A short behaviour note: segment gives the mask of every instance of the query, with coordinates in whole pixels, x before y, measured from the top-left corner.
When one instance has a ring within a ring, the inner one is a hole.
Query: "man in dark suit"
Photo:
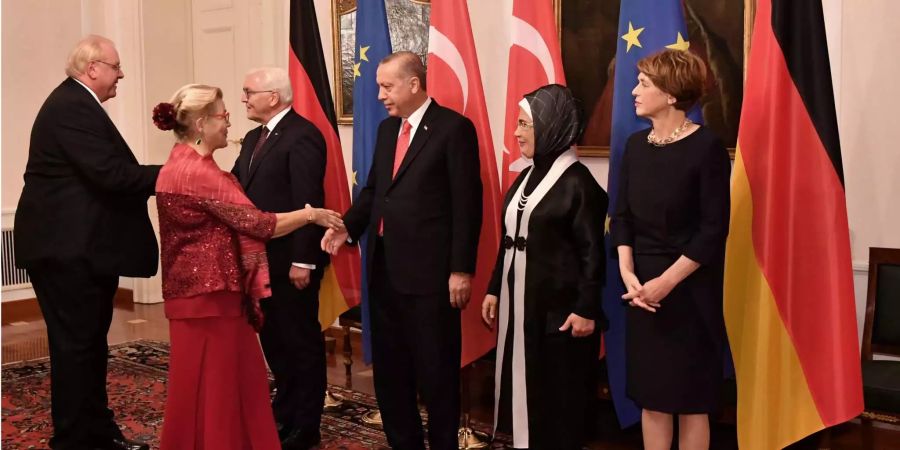
[[[116,95],[117,81],[123,77],[119,56],[112,42],[99,36],[89,36],[79,42],[69,57],[66,72],[69,77],[52,92],[39,111],[33,126],[24,186],[15,215],[15,240],[17,263],[28,272],[47,326],[51,366],[51,400],[54,435],[49,444],[53,449],[147,449],[148,445],[124,439],[107,404],[106,380],[107,358],[107,336],[113,313],[113,298],[118,286],[118,276],[149,277],[157,272],[158,248],[147,210],[147,199],[153,194],[160,166],[141,166],[100,104]]]
[[[367,229],[370,234],[367,271],[370,275],[373,353],[375,389],[386,435],[393,449],[424,449],[423,431],[416,400],[417,388],[425,404],[429,419],[428,439],[431,449],[443,450],[456,449],[459,418],[459,370],[461,346],[460,311],[469,301],[481,222],[482,196],[476,131],[470,120],[430,99],[426,91],[426,73],[420,57],[410,52],[398,52],[383,59],[378,68],[379,97],[391,115],[380,124],[372,168],[366,185],[344,218],[346,232],[326,231],[321,247],[334,254],[344,242],[356,242]]]
[[[320,249],[321,227],[303,227],[288,235],[269,241],[267,247],[273,297],[260,302],[265,317],[260,337],[265,356],[275,378],[276,393],[273,403],[273,410],[284,449],[310,449],[320,441],[319,429],[326,387],[326,365],[324,341],[318,318],[320,281],[330,258]],[[263,125],[250,131],[245,137],[241,151],[232,172],[237,176],[251,201],[260,209],[269,212],[285,212],[301,209],[307,204],[322,208],[324,201],[324,179],[326,164],[326,144],[320,131],[309,121],[294,112],[291,107],[293,96],[288,74],[281,68],[263,68],[251,71],[245,77],[242,100],[245,104],[248,118]]]

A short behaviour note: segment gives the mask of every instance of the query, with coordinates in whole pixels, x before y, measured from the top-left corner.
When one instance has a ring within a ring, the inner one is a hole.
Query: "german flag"
[[[336,118],[313,0],[290,0],[290,43],[288,63],[289,73],[294,94],[293,107],[296,112],[316,125],[325,138],[327,149],[327,160],[324,184],[325,196],[325,207],[341,213],[349,209],[351,203],[347,177],[341,145],[337,132]],[[332,264],[327,268],[321,284],[320,293],[319,320],[323,330],[330,326],[341,313],[359,304],[360,288],[360,256],[357,248],[345,246],[338,255],[332,257]]]
[[[838,131],[821,1],[758,0],[732,182],[732,211],[726,258],[725,291],[725,318],[736,371],[738,391],[737,418],[739,448],[753,450],[781,449],[823,428],[852,419],[863,410],[861,379],[848,224]]]

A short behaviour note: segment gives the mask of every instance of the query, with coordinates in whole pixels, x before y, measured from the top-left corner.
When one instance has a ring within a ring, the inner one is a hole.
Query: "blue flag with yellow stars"
[[[382,103],[378,99],[378,86],[376,82],[376,71],[379,61],[392,52],[384,1],[379,1],[357,1],[355,55],[353,67],[354,84],[353,93],[353,195],[355,199],[366,182],[371,168],[379,124],[388,114]],[[372,363],[368,283],[366,269],[367,265],[366,248],[368,236],[363,234],[360,241],[362,275],[361,290],[362,339],[364,360],[367,365]]]
[[[650,126],[650,122],[636,116],[631,92],[637,83],[637,61],[666,48],[687,51],[689,46],[681,0],[622,0],[620,7],[614,81],[610,158],[608,181],[609,211],[614,211],[618,192],[618,176],[626,142],[631,134]],[[625,309],[621,297],[625,291],[620,275],[616,249],[610,247],[608,228],[606,232],[607,254],[607,281],[603,295],[603,309],[610,322],[610,328],[604,335],[610,390],[620,425],[624,428],[639,422],[641,412],[637,405],[626,396],[625,342]],[[693,121],[699,122],[699,109],[690,114]],[[610,223],[607,215],[607,229]]]

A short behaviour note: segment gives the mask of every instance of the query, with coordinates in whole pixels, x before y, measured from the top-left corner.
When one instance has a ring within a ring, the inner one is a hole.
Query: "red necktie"
[[[402,125],[400,134],[398,138],[395,150],[395,156],[392,175],[396,177],[399,168],[407,152],[410,143],[411,125],[409,121],[404,119]],[[382,219],[379,225],[379,235],[383,235],[384,227]]]
[[[395,156],[393,168],[393,177],[396,177],[399,168],[407,152],[410,143],[411,125],[408,120],[403,120],[400,134],[397,141],[395,152]]]
[[[252,167],[253,161],[257,157],[269,134],[269,129],[263,125],[261,135],[254,148],[251,157],[249,167]]]

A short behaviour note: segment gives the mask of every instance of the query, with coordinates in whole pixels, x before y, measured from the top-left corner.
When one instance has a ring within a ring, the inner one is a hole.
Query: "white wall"
[[[23,176],[28,149],[31,126],[44,99],[65,77],[64,69],[66,57],[71,47],[82,35],[81,22],[81,0],[59,0],[38,2],[7,1],[0,4],[2,20],[2,111],[2,206],[3,211],[15,208],[23,186]],[[35,26],[34,17],[52,18],[50,26]],[[4,215],[4,221],[9,218]]]

